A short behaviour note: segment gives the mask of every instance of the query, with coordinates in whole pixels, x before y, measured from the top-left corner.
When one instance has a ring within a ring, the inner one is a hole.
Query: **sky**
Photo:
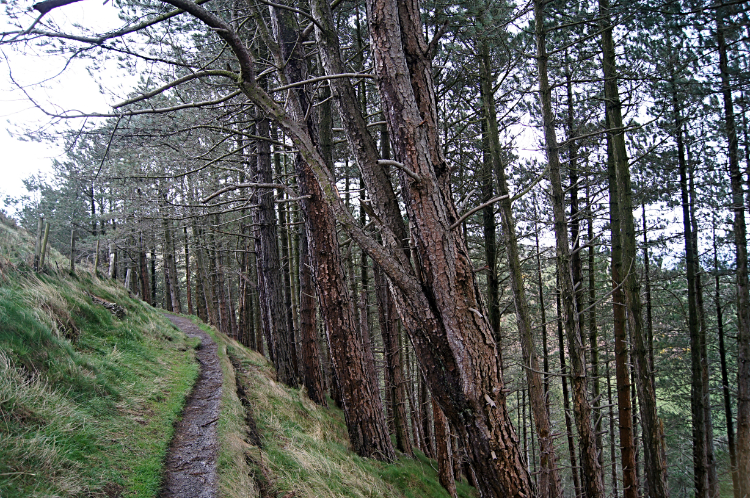
[[[78,119],[52,124],[51,119],[35,106],[18,86],[23,86],[25,91],[43,108],[52,112],[67,109],[75,109],[87,112],[108,112],[113,102],[121,97],[104,96],[100,91],[99,85],[86,69],[86,61],[75,61],[65,68],[66,61],[60,57],[50,57],[29,46],[14,46],[0,45],[0,209],[8,210],[5,201],[6,196],[17,197],[27,193],[21,180],[39,172],[46,175],[50,172],[53,159],[63,157],[64,150],[60,143],[34,142],[24,138],[24,133],[42,130],[49,131],[61,131],[70,126],[80,128],[82,120]],[[70,31],[74,22],[104,31],[120,25],[116,8],[110,3],[103,4],[100,0],[88,0],[53,10],[45,18]],[[112,71],[120,77],[116,83],[102,81],[109,87],[119,88],[123,94],[127,93],[128,79],[122,80],[122,71]],[[0,17],[0,31],[10,30],[7,19]],[[23,25],[29,27],[35,16],[30,11]],[[31,6],[35,1],[21,0]]]

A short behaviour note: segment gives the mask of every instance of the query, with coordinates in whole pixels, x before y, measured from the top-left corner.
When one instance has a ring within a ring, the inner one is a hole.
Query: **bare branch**
[[[392,160],[378,160],[377,163],[384,166],[393,166],[403,171],[410,177],[416,180],[416,181],[420,181],[421,179],[418,174],[413,171],[407,167],[402,163]]]
[[[235,80],[237,80],[238,75],[230,71],[224,70],[207,70],[197,73],[191,74],[170,82],[158,88],[122,102],[113,106],[113,109],[117,109],[124,106],[150,98],[178,85],[195,79],[212,76],[223,76]]]

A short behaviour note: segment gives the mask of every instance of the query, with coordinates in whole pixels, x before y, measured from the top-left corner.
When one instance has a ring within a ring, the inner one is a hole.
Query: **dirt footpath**
[[[201,338],[201,344],[196,355],[200,365],[200,373],[191,393],[186,402],[181,421],[177,423],[166,461],[164,481],[160,497],[201,498],[216,498],[218,486],[216,464],[218,452],[217,428],[220,400],[222,392],[222,374],[217,352],[217,346],[210,336],[186,318],[167,315],[170,321],[187,335]]]

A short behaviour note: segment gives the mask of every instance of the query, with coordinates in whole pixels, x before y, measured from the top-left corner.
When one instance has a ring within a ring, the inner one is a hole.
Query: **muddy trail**
[[[217,427],[222,389],[222,372],[217,353],[217,346],[210,336],[186,318],[171,315],[167,315],[170,321],[188,336],[200,338],[201,344],[196,354],[200,367],[199,376],[186,402],[181,420],[175,425],[175,431],[167,456],[163,486],[160,494],[161,498],[179,497],[216,498],[218,486],[216,465],[218,452]]]

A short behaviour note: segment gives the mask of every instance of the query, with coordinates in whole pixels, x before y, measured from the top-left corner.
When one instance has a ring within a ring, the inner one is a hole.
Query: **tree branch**
[[[199,78],[213,76],[223,76],[237,81],[238,74],[225,70],[207,70],[197,73],[191,74],[170,82],[158,88],[127,100],[113,106],[113,109],[117,109],[121,107],[147,99],[157,95],[169,89],[177,86],[183,83]]]

